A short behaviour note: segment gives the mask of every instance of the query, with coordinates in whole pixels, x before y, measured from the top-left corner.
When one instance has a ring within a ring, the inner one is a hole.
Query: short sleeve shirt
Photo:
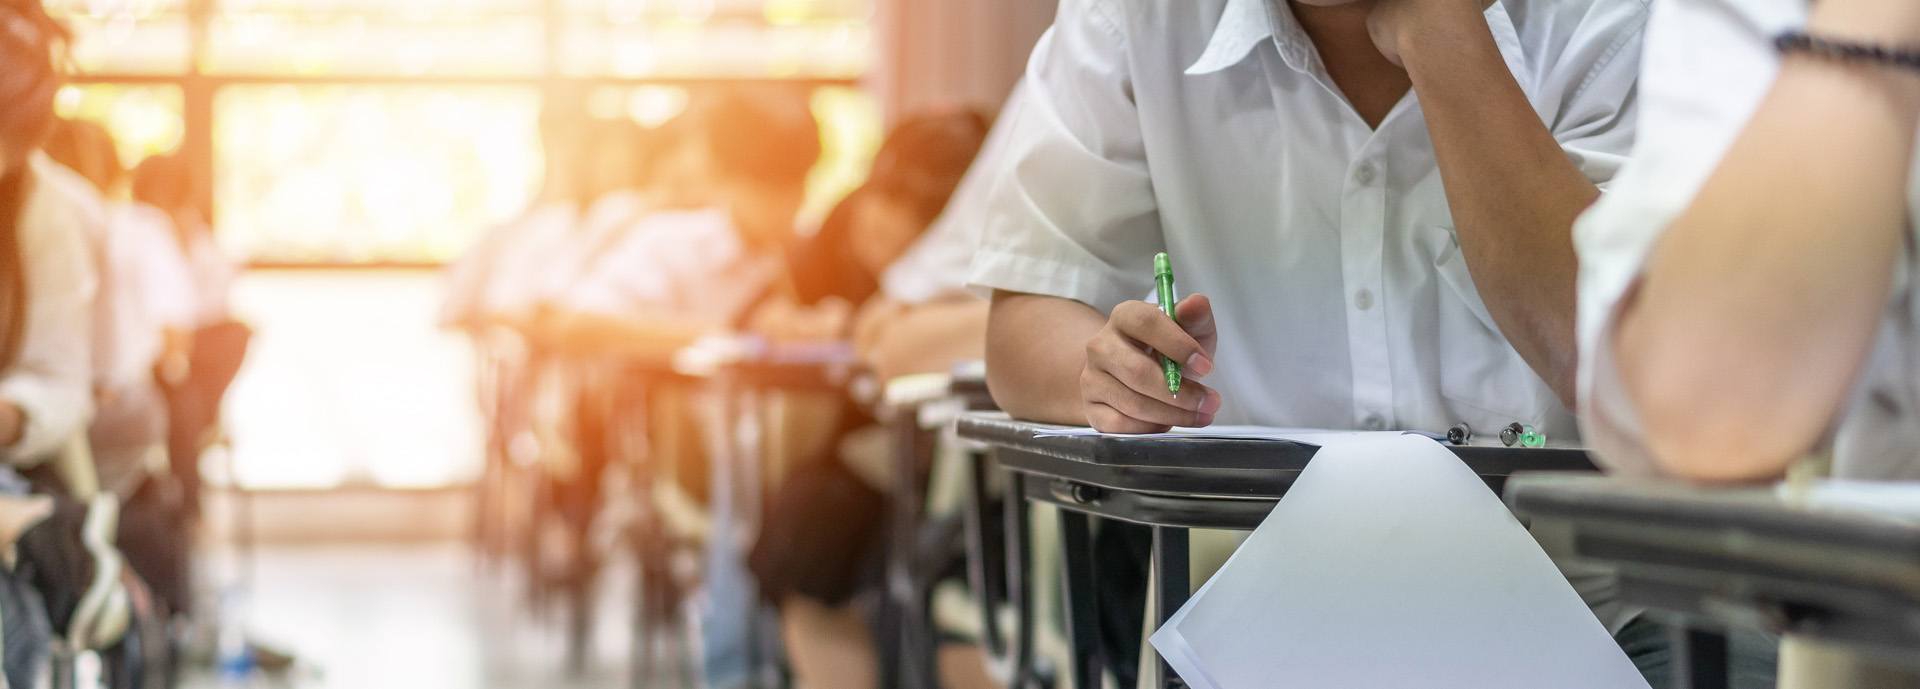
[[[662,312],[709,316],[732,323],[769,288],[780,272],[780,258],[770,253],[752,251],[736,230],[726,209],[648,213],[635,223],[618,242],[597,258],[560,301],[569,308],[612,316],[631,316]]]
[[[1180,291],[1211,296],[1220,335],[1215,372],[1206,380],[1226,398],[1218,422],[1332,428],[1444,430],[1463,421],[1484,432],[1516,421],[1533,424],[1558,443],[1577,439],[1572,416],[1502,336],[1479,296],[1460,251],[1419,100],[1411,92],[1373,129],[1345,102],[1286,3],[1273,0],[1063,0],[1058,18],[1031,58],[1005,170],[997,181],[970,280],[974,286],[1071,298],[1103,311],[1152,292],[1152,255],[1169,252]],[[1642,0],[1499,0],[1485,16],[1512,73],[1552,135],[1591,181],[1605,184],[1631,147],[1639,39],[1648,9]]]
[[[1808,6],[1805,0],[1665,0],[1657,4],[1647,33],[1641,89],[1640,139],[1631,161],[1607,195],[1576,223],[1575,242],[1581,258],[1579,335],[1583,353],[1580,380],[1582,419],[1588,440],[1600,461],[1616,472],[1650,475],[1658,471],[1645,445],[1643,423],[1622,387],[1613,346],[1619,303],[1639,279],[1649,252],[1665,230],[1689,205],[1758,108],[1777,75],[1780,61],[1771,39],[1782,31],[1805,27]],[[1897,285],[1889,297],[1873,353],[1834,429],[1834,473],[1841,477],[1875,479],[1920,479],[1920,331],[1920,294],[1916,294],[1913,218],[1920,212],[1920,174],[1909,178],[1909,239],[1905,254],[1887,258],[1897,263]]]

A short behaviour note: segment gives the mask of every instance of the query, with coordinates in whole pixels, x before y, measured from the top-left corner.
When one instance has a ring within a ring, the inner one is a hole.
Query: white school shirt
[[[194,285],[187,262],[175,237],[171,218],[161,210],[142,203],[108,203],[107,220],[98,238],[100,289],[95,301],[93,368],[95,386],[116,391],[153,384],[152,370],[164,347],[163,328],[191,331],[197,324]]]
[[[1645,48],[1640,137],[1633,161],[1624,169],[1608,195],[1576,223],[1576,243],[1581,257],[1579,334],[1583,353],[1580,380],[1582,418],[1587,438],[1600,461],[1622,473],[1649,474],[1658,472],[1645,445],[1642,423],[1621,384],[1613,346],[1618,301],[1638,280],[1650,249],[1674,219],[1687,208],[1771,88],[1780,62],[1771,40],[1782,31],[1805,27],[1808,8],[1805,0],[1666,0],[1656,5]],[[1836,476],[1869,479],[1920,479],[1920,326],[1920,286],[1914,280],[1920,236],[1911,219],[1920,213],[1920,174],[1909,178],[1909,238],[1904,253],[1888,258],[1898,262],[1898,276],[1870,359],[1844,412],[1838,416],[1833,452]]]
[[[1309,37],[1279,0],[1063,0],[1058,20],[1035,49],[1026,79],[1029,95],[1015,126],[1011,170],[1000,179],[970,280],[977,286],[1074,298],[1102,311],[1152,293],[1154,252],[1169,251],[1180,293],[1211,296],[1220,335],[1215,373],[1206,380],[1225,396],[1218,423],[1259,423],[1298,427],[1444,430],[1464,420],[1484,435],[1515,421],[1531,423],[1557,444],[1575,439],[1575,423],[1553,393],[1504,340],[1481,301],[1460,253],[1420,105],[1410,92],[1374,131],[1359,117],[1332,84]],[[1589,179],[1601,184],[1613,176],[1631,145],[1638,41],[1647,10],[1642,0],[1500,0],[1485,15],[1511,70],[1552,134]]]
[[[967,285],[967,274],[978,248],[995,180],[1003,175],[1010,160],[1011,130],[1024,97],[1024,86],[1017,82],[971,164],[939,217],[904,253],[883,271],[879,282],[882,293],[894,301],[906,304],[921,304],[943,296],[953,294]]]
[[[541,205],[529,211],[527,215],[509,229],[509,234],[501,240],[496,260],[485,274],[477,308],[480,313],[490,316],[517,317],[527,315],[537,302],[537,287],[542,284],[551,267],[551,258],[558,248],[563,246],[580,221],[581,212],[575,204],[556,202]]]
[[[570,308],[615,317],[632,317],[664,312],[712,318],[729,325],[769,289],[781,270],[781,258],[771,253],[752,251],[732,225],[731,213],[721,207],[688,211],[662,211],[644,215],[621,236],[619,241],[598,257],[561,300]]]
[[[18,406],[27,416],[22,438],[11,447],[1,448],[8,464],[32,465],[53,455],[87,425],[92,409],[90,352],[91,308],[97,282],[86,238],[105,223],[102,199],[85,180],[38,152],[30,158],[31,188],[17,225],[19,246],[31,298],[23,345],[17,362],[0,374],[0,396]]]

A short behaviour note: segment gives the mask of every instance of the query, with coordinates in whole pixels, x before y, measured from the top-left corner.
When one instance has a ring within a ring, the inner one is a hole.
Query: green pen
[[[1157,289],[1157,300],[1162,311],[1178,325],[1178,320],[1175,311],[1174,280],[1169,257],[1162,251],[1154,257],[1155,280]],[[1161,361],[1169,391],[1176,397],[1180,389],[1182,377],[1180,364],[1161,353]]]

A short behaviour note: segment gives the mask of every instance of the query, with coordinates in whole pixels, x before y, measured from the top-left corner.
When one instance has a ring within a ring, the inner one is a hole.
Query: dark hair
[[[877,154],[867,183],[851,192],[830,213],[814,236],[798,243],[788,253],[789,267],[800,302],[811,304],[834,295],[858,304],[878,291],[878,276],[871,274],[854,253],[852,231],[853,211],[864,198],[882,195],[904,201],[917,209],[928,226],[942,211],[982,145],[991,125],[985,117],[971,111],[952,111],[914,116],[891,130]]]
[[[172,213],[197,204],[195,184],[191,169],[183,156],[176,154],[149,156],[136,166],[132,173],[131,192],[133,199]]]
[[[867,185],[878,193],[906,202],[918,210],[929,223],[941,213],[982,146],[990,127],[987,117],[973,111],[952,111],[925,114],[909,118],[890,132],[876,156]]]
[[[862,188],[853,191],[834,207],[813,236],[793,242],[787,252],[788,267],[797,299],[801,304],[814,305],[828,297],[838,297],[854,304],[861,303],[878,291],[878,280],[859,261],[852,249],[852,226],[854,210],[863,196],[872,192]]]
[[[38,0],[0,0],[0,143],[4,143],[9,155],[19,155],[39,147],[54,119],[53,102],[61,83],[60,58],[69,36],[65,28],[47,14]],[[17,224],[26,204],[27,178],[31,173],[25,164],[11,167],[0,179],[0,291],[0,371],[10,367],[17,361],[24,341],[30,300]]]
[[[704,113],[707,137],[712,151],[714,168],[721,178],[742,179],[773,185],[797,187],[804,185],[807,175],[820,158],[821,148],[818,125],[806,99],[773,92],[730,91],[721,95]]]
[[[87,120],[57,119],[42,149],[50,158],[79,174],[93,184],[97,191],[108,192],[123,172],[114,141],[110,133],[104,126]]]

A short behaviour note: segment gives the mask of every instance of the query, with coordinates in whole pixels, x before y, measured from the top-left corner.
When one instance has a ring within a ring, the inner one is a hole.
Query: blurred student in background
[[[788,445],[789,476],[778,486],[750,563],[766,594],[780,602],[784,640],[800,687],[877,687],[879,682],[878,651],[870,623],[882,582],[884,555],[880,525],[885,493],[895,488],[886,451],[886,433],[842,398],[809,399],[791,412],[809,422],[778,424],[803,436],[770,438]],[[781,341],[845,341],[852,336],[855,309],[887,299],[879,294],[880,276],[940,218],[988,134],[988,121],[973,112],[946,112],[910,117],[887,136],[875,160],[867,183],[842,200],[817,234],[790,251],[790,292],[773,297],[755,311],[751,330]],[[929,324],[945,342],[922,354],[923,358],[978,356],[985,344],[984,304],[971,330],[965,320]],[[928,369],[947,370],[952,358]],[[902,368],[882,373],[887,376],[911,372]]]
[[[56,57],[68,35],[35,1],[0,1],[0,118],[0,460],[0,538],[21,560],[9,560],[0,578],[0,631],[4,631],[4,671],[11,686],[33,686],[46,670],[47,652],[53,633],[72,636],[71,619],[84,591],[93,587],[95,563],[77,541],[84,510],[59,507],[51,496],[26,496],[27,485],[13,469],[38,466],[54,458],[85,429],[92,402],[90,363],[91,300],[96,284],[86,236],[105,222],[96,193],[84,180],[37,152],[55,124],[52,102],[62,80]],[[20,567],[20,561],[33,561],[36,567]]]
[[[702,336],[736,328],[751,305],[773,288],[782,271],[781,254],[794,235],[794,222],[805,193],[805,178],[820,154],[818,128],[804,101],[759,93],[730,93],[707,107],[703,137],[713,176],[713,194],[704,207],[644,213],[595,259],[555,305],[552,337],[583,349],[664,358]]]
[[[549,338],[576,353],[612,355],[631,359],[663,361],[703,336],[738,330],[750,306],[774,289],[783,271],[782,253],[794,236],[794,222],[805,193],[806,177],[820,155],[819,130],[806,100],[783,91],[729,91],[698,109],[703,125],[699,136],[711,165],[713,193],[704,207],[646,212],[615,239],[552,306],[544,325]],[[747,681],[747,633],[758,599],[744,584],[743,566],[722,538],[710,546],[704,584],[709,588],[702,615],[703,669],[708,686],[730,686]],[[728,510],[715,509],[715,532],[728,533]]]
[[[84,176],[105,199],[107,221],[91,238],[100,288],[94,301],[93,340],[93,378],[96,412],[90,427],[90,444],[102,489],[130,499],[154,469],[164,475],[168,417],[160,386],[162,379],[175,385],[185,379],[194,315],[193,284],[168,213],[145,204],[119,199],[124,175],[110,134],[101,126],[89,121],[61,120],[44,148],[50,157]]]
[[[169,154],[146,158],[133,170],[131,191],[134,201],[162,210],[172,220],[173,240],[184,258],[191,287],[190,335],[183,376],[177,364],[163,365],[161,378],[169,406],[168,457],[187,519],[197,520],[200,513],[200,457],[217,435],[220,405],[244,358],[251,335],[250,329],[235,320],[230,308],[231,291],[240,267],[220,248],[201,208],[194,174],[181,155]]]

